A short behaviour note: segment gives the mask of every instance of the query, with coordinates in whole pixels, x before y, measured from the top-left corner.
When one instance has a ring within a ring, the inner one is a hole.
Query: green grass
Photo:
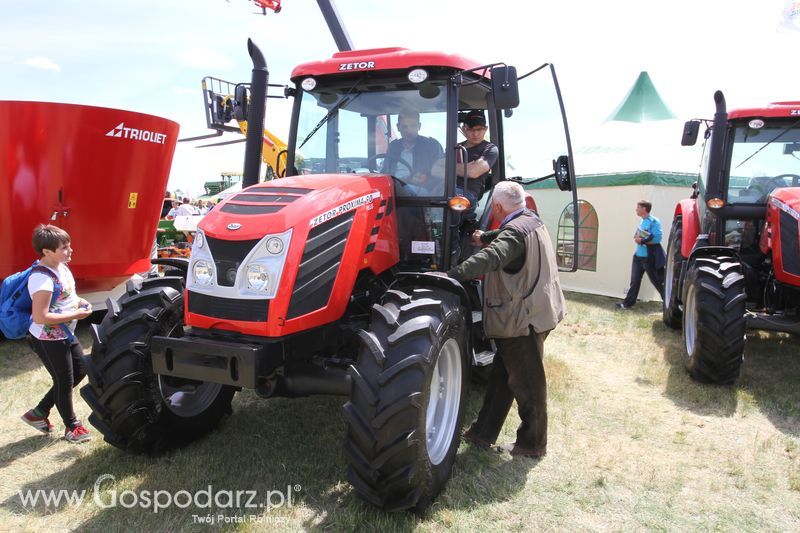
[[[224,530],[257,530],[408,531],[652,530],[793,531],[800,529],[800,339],[786,335],[750,332],[741,380],[733,387],[704,386],[691,381],[683,370],[680,333],[664,327],[657,304],[640,304],[630,311],[615,311],[611,299],[570,293],[567,318],[548,339],[545,347],[549,400],[549,455],[538,463],[462,446],[448,487],[425,514],[387,514],[360,501],[344,478],[342,399],[334,397],[261,400],[248,390],[234,397],[234,412],[217,432],[183,450],[155,458],[128,455],[98,440],[77,447],[57,438],[38,435],[17,419],[49,387],[49,377],[23,342],[0,341],[0,415],[4,428],[0,441],[0,530],[68,529],[126,531],[132,528],[161,531],[209,529],[192,518],[210,512],[196,507],[163,509],[158,513],[120,507],[104,509],[91,500],[93,486],[100,475],[111,475],[100,491],[101,504],[126,491],[198,491],[211,486],[214,491],[256,491],[261,502],[270,491],[293,489],[292,505],[266,510],[221,509],[212,512],[230,517],[255,514],[260,522],[214,524]],[[88,490],[85,503],[75,506],[23,508],[17,492],[38,489]],[[476,415],[484,390],[473,387],[467,399],[467,421]],[[500,440],[511,443],[519,420],[513,407]],[[81,417],[88,417],[88,409],[76,393],[76,407]],[[82,325],[79,337],[89,347],[88,330]]]

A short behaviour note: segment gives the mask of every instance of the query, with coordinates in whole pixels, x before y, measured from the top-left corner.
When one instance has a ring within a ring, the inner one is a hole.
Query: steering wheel
[[[774,177],[775,180],[786,178],[791,178],[791,186],[794,187],[800,186],[800,175],[794,174],[782,174]]]
[[[383,158],[385,160],[392,160],[403,164],[408,170],[410,176],[413,176],[414,172],[410,164],[406,161],[399,157],[389,156],[385,152],[368,157],[362,164],[372,172],[377,172],[377,159]],[[393,176],[393,178],[402,185],[406,187],[407,183],[399,178]]]

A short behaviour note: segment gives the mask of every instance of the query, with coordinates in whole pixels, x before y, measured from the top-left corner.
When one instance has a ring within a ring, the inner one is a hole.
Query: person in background
[[[197,214],[195,207],[191,203],[189,197],[184,197],[181,204],[178,208],[175,216],[189,216]]]
[[[555,255],[549,233],[539,217],[525,208],[525,193],[518,183],[503,181],[495,186],[491,204],[493,215],[502,221],[499,229],[485,232],[475,231],[472,235],[474,245],[489,244],[446,273],[460,282],[485,275],[483,319],[485,334],[495,340],[497,348],[483,403],[477,419],[463,436],[466,441],[487,449],[495,443],[514,400],[516,400],[521,424],[517,431],[516,442],[499,447],[516,456],[539,458],[547,452],[547,403],[546,380],[543,362],[545,339],[565,315],[565,301],[560,286]]]
[[[72,389],[80,383],[86,375],[82,360],[83,348],[73,333],[77,320],[88,317],[92,312],[91,305],[76,294],[74,279],[67,265],[72,259],[71,239],[67,232],[57,226],[40,224],[33,232],[33,248],[41,258],[28,279],[28,288],[32,301],[32,321],[27,339],[29,345],[39,357],[52,379],[53,384],[35,408],[22,415],[23,421],[43,433],[53,432],[53,426],[49,420],[49,413],[54,405],[57,409],[65,426],[65,441],[72,443],[81,443],[91,439],[89,432],[77,418],[73,406]]]
[[[180,205],[180,204],[177,200],[173,200],[171,209],[167,212],[166,218],[170,220],[174,219],[177,214],[178,209]]]
[[[636,205],[636,213],[641,219],[633,238],[636,244],[636,248],[632,261],[630,286],[624,300],[616,305],[621,309],[629,309],[635,305],[643,276],[646,272],[649,279],[664,300],[664,280],[666,256],[661,244],[662,236],[662,228],[660,220],[651,214],[652,203],[642,200]]]

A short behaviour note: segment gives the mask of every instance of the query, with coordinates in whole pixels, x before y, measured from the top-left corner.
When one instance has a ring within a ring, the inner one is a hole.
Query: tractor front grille
[[[796,219],[781,209],[780,214],[780,230],[781,250],[783,267],[786,272],[795,276],[800,276],[800,225],[797,219]]]
[[[287,314],[289,320],[324,307],[328,302],[338,271],[354,217],[354,211],[347,214],[336,217],[312,229],[309,233],[295,283]]]
[[[243,321],[266,322],[270,300],[264,299],[240,299],[224,298],[206,295],[192,291],[188,291],[188,308],[189,312],[220,319]]]
[[[247,240],[235,241],[218,239],[210,237],[206,237],[210,251],[214,259],[217,275],[217,282],[219,286],[233,287],[237,271],[247,254],[255,247],[259,240]]]

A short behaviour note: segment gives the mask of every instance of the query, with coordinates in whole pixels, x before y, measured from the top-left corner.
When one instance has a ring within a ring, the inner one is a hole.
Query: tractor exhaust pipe
[[[707,180],[708,186],[706,194],[706,198],[723,198],[723,191],[719,190],[723,181],[723,163],[725,140],[728,118],[725,98],[722,91],[717,90],[714,95],[715,105],[716,106],[709,149],[710,155]]]
[[[269,74],[264,56],[253,40],[248,39],[248,52],[253,63],[250,91],[250,101],[248,105],[247,121],[248,125],[247,130],[243,173],[242,188],[258,184],[262,159],[264,120]]]
[[[287,374],[276,376],[260,384],[256,390],[257,394],[262,397],[280,397],[293,398],[324,394],[346,396],[350,393],[351,381],[347,370],[333,367],[322,367],[314,365],[306,365]]]

